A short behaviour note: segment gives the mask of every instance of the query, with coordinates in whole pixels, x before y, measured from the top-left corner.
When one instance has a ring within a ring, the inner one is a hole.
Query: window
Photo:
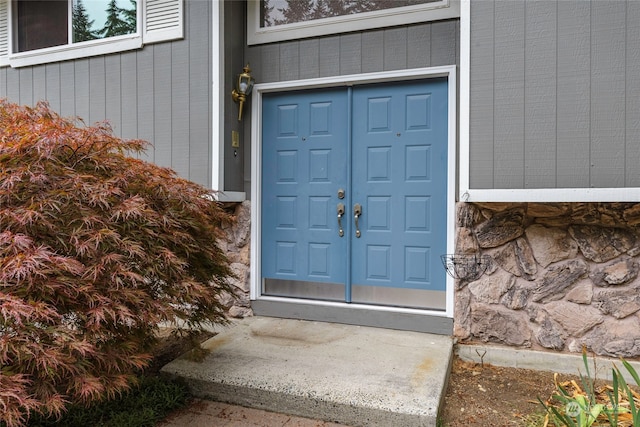
[[[459,0],[287,0],[249,0],[248,17],[248,44],[256,44],[360,30],[459,17],[460,10]]]
[[[51,47],[67,43],[67,6],[66,1],[31,1],[29,2],[21,1],[14,5],[16,12],[15,26],[17,35],[13,40],[17,42],[14,51],[23,51]]]
[[[106,54],[140,48],[143,44],[183,38],[183,0],[0,0],[0,65],[9,65],[18,67]]]
[[[261,0],[261,15],[260,23],[261,27],[267,27],[326,18],[340,16],[376,11],[435,2],[439,0],[396,0],[392,1],[386,0],[354,1],[336,0]]]
[[[14,0],[13,7],[15,11],[13,18],[16,35],[13,39],[13,52],[21,52],[88,41],[137,33],[137,6],[134,0],[126,0],[129,5],[125,4],[125,0],[74,0],[70,3],[66,0],[51,0],[47,1],[37,0]]]
[[[103,38],[114,37],[136,33],[138,20],[137,15],[137,4],[135,0],[95,0],[85,0],[87,4],[86,8],[82,0],[73,0],[72,7],[72,42],[79,42]]]

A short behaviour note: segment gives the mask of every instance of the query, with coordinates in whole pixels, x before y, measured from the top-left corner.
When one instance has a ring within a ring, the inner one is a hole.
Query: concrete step
[[[210,353],[200,360],[191,353],[186,354],[162,368],[163,373],[183,378],[189,385],[196,396],[217,401],[355,426],[434,426],[450,369],[452,353],[452,338],[447,336],[329,323],[262,317],[251,317],[234,323],[202,345]]]

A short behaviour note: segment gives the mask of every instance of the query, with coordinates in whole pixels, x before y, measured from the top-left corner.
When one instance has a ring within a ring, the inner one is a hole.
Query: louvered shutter
[[[8,23],[8,0],[0,0],[0,66],[4,65],[8,65],[9,44]]]
[[[152,43],[184,38],[184,33],[183,0],[146,0],[144,9],[143,32],[143,43]]]

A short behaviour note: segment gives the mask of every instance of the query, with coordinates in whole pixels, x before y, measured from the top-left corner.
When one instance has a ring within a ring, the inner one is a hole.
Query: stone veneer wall
[[[241,318],[253,315],[250,305],[250,240],[251,230],[250,223],[251,217],[249,201],[227,206],[233,209],[234,222],[223,226],[225,236],[225,240],[220,241],[220,247],[226,254],[230,262],[231,269],[237,277],[231,281],[235,289],[237,299],[227,294],[221,298],[221,302],[226,308],[229,317],[237,318]]]
[[[456,253],[489,255],[490,263],[484,275],[472,282],[456,280],[454,334],[459,340],[493,342],[512,346],[575,352],[580,352],[583,345],[598,355],[633,357],[640,355],[640,261],[640,204],[622,203],[560,203],[554,204],[458,203]],[[226,239],[220,242],[237,277],[233,281],[238,299],[227,296],[221,299],[231,317],[241,318],[252,315],[249,298],[250,226],[250,201],[233,206],[235,222],[224,227]]]
[[[640,355],[640,281],[638,277],[640,246],[640,204],[626,203],[518,203],[459,203],[457,207],[456,254],[486,254],[491,261],[484,275],[472,282],[456,280],[454,334],[459,340],[493,342],[512,346],[580,353],[583,345],[598,355],[633,357]]]

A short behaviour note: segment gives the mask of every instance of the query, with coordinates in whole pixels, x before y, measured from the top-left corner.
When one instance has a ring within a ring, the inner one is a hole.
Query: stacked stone
[[[640,205],[629,203],[530,203],[518,204],[496,203],[459,203],[457,215],[456,253],[489,255],[491,262],[484,275],[473,282],[456,280],[454,335],[461,340],[492,342],[521,347],[544,348],[579,353],[584,345],[598,355],[633,357],[640,355],[640,282],[638,278],[640,246],[638,225],[640,221]]]
[[[225,252],[230,263],[230,268],[236,277],[230,280],[235,289],[235,298],[230,295],[223,295],[220,300],[223,305],[226,309],[229,317],[237,318],[241,318],[253,315],[250,305],[250,237],[251,233],[250,222],[250,202],[246,201],[236,205],[233,214],[235,218],[234,223],[223,225],[226,239],[220,242],[221,249]]]

